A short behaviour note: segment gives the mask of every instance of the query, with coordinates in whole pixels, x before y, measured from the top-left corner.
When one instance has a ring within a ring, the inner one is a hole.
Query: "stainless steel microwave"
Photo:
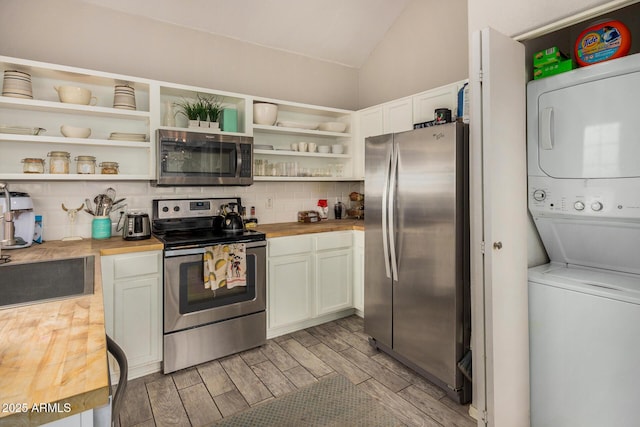
[[[157,134],[157,154],[156,159],[157,165],[155,185],[160,186],[206,186],[229,185],[246,186],[253,184],[253,175],[252,171],[253,137],[203,133],[197,132],[168,130],[158,129]]]

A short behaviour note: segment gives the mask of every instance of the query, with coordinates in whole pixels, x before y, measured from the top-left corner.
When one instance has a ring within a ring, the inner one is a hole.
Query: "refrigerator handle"
[[[385,269],[386,277],[392,279],[389,258],[388,226],[388,204],[389,182],[390,171],[391,167],[392,155],[390,155],[386,162],[385,173],[385,179],[384,188],[382,194],[382,231],[383,253],[385,264]]]
[[[390,260],[392,272],[392,279],[398,282],[398,270],[395,239],[395,222],[394,217],[396,198],[396,186],[398,166],[398,152],[395,142],[392,147],[391,162],[391,167],[389,187],[389,197],[387,209],[388,209],[388,224]]]

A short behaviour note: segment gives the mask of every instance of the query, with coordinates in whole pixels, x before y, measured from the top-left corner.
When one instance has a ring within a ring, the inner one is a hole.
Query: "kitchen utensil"
[[[299,142],[298,145],[298,151],[302,152],[306,152],[308,148],[308,144],[305,142]]]
[[[39,135],[47,130],[39,127],[32,127],[12,126],[0,125],[0,133],[14,134],[27,135]]]
[[[276,126],[301,129],[310,130],[314,130],[318,127],[318,123],[305,123],[301,122],[285,121],[279,121]]]
[[[265,103],[254,103],[253,106],[254,124],[268,125],[270,126],[275,124],[277,118],[278,106],[277,104]]]
[[[224,225],[224,232],[237,233],[244,231],[244,223],[239,213],[234,210],[238,207],[238,203],[228,203],[230,204],[224,205],[223,212],[225,212]]]
[[[333,155],[334,154],[341,154],[344,152],[344,148],[342,144],[333,144],[331,147]]]
[[[308,151],[311,152],[316,152],[317,146],[317,144],[313,143],[308,143]]]
[[[91,212],[95,212],[94,207],[91,203],[91,202],[89,198],[85,198],[85,204],[86,208],[90,210]],[[94,213],[91,214],[94,215]]]
[[[61,125],[60,130],[61,134],[66,137],[77,138],[88,138],[91,134],[91,128],[85,127],[78,127],[67,125]]]
[[[111,219],[107,216],[96,216],[92,221],[92,239],[106,239],[111,237]]]
[[[337,122],[322,122],[324,123],[319,123],[318,128],[318,130],[332,132],[336,132],[340,133],[344,132],[346,128],[346,124],[345,123]]]
[[[105,191],[105,195],[107,195],[112,201],[115,205],[115,202],[113,202],[116,198],[116,191],[114,188],[110,187]]]
[[[134,88],[127,85],[116,85],[114,89],[114,101],[113,106],[114,108],[132,110],[136,110],[135,92]]]
[[[96,105],[97,101],[96,97],[91,96],[91,91],[87,89],[79,87],[71,86],[54,86],[54,88],[58,94],[60,101],[64,103],[68,103],[84,105]]]
[[[322,145],[318,146],[318,152],[323,154],[330,153],[331,149],[331,147],[327,145]]]

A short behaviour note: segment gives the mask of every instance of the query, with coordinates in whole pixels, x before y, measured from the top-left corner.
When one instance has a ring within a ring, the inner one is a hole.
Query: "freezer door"
[[[388,244],[387,227],[383,227],[383,219],[386,223],[389,177],[393,135],[389,134],[367,138],[365,144],[365,195],[366,205],[365,228],[365,286],[364,297],[365,307],[364,332],[388,347],[392,347],[392,284],[388,251]]]
[[[464,232],[463,186],[465,177],[463,157],[456,154],[462,151],[463,139],[459,138],[463,125],[452,123],[394,135],[398,154],[398,167],[396,195],[396,230],[398,273],[398,281],[394,283],[393,306],[393,350],[454,388],[462,386],[462,379],[456,365],[462,355],[463,263],[465,259],[463,248]]]

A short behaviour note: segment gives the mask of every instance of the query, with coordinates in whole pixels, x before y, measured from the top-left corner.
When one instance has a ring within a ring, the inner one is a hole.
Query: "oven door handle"
[[[185,256],[190,255],[195,255],[204,254],[205,250],[205,247],[184,247],[182,248],[173,249],[169,250],[165,250],[165,257]],[[259,247],[266,247],[266,241],[259,241],[257,242],[249,242],[245,243],[247,249]],[[239,243],[237,242],[229,242],[232,243]]]

